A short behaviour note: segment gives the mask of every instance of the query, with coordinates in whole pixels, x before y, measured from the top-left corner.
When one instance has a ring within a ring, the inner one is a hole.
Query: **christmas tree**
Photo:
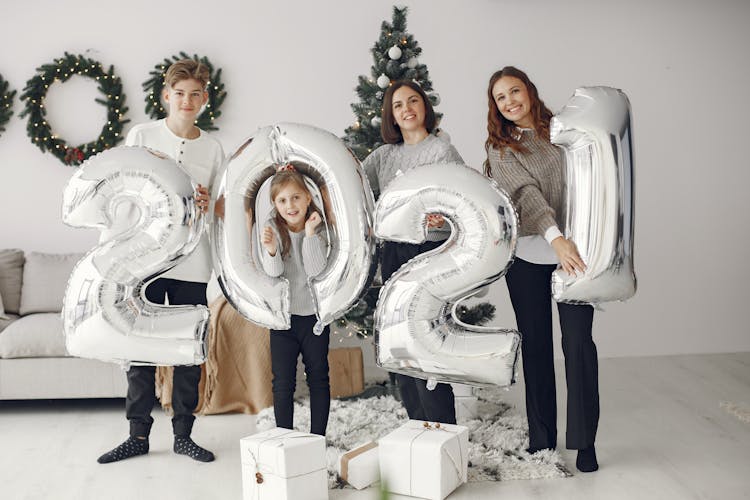
[[[383,144],[380,132],[382,102],[385,91],[393,81],[407,79],[416,81],[430,98],[433,107],[439,105],[439,95],[434,92],[426,65],[420,63],[418,59],[422,50],[412,35],[406,31],[406,21],[407,7],[394,7],[392,23],[385,21],[381,24],[381,35],[371,50],[374,62],[370,77],[359,75],[356,91],[360,101],[351,105],[356,118],[355,123],[346,129],[344,140],[360,161],[365,159],[372,151]],[[375,282],[362,299],[342,317],[336,321],[338,326],[344,330],[364,337],[372,334],[374,321],[373,315],[381,286],[376,277]],[[495,306],[488,303],[481,303],[472,307],[460,306],[457,311],[460,320],[468,324],[482,325],[494,318]],[[442,115],[436,112],[438,123]]]
[[[419,62],[419,57],[422,51],[413,36],[406,31],[406,20],[407,8],[393,7],[393,22],[382,21],[380,38],[371,50],[374,62],[370,78],[360,74],[356,92],[360,101],[351,105],[356,118],[355,123],[346,129],[344,140],[361,161],[372,151],[383,144],[380,133],[381,111],[384,92],[393,81],[405,79],[416,81],[429,97],[433,106],[439,105],[439,94],[434,94],[427,67]],[[442,114],[435,112],[438,123]]]

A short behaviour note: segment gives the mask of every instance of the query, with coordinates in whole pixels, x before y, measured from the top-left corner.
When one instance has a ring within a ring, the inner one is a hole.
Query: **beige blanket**
[[[222,296],[210,305],[211,316],[208,340],[208,357],[202,368],[202,374],[199,390],[199,402],[195,412],[203,415],[233,412],[255,414],[265,408],[273,405],[271,361],[268,329],[256,325],[243,318]],[[164,409],[171,413],[172,375],[172,367],[157,367],[156,388]]]

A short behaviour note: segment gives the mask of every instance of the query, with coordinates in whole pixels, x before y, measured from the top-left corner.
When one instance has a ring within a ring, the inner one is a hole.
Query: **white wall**
[[[743,1],[644,0],[560,1],[527,0],[401,1],[410,7],[409,29],[424,50],[422,57],[442,98],[443,125],[468,163],[479,168],[484,158],[486,82],[492,71],[509,63],[527,70],[552,110],[560,109],[577,86],[600,84],[623,88],[633,106],[636,164],[636,269],[639,280],[639,293],[627,303],[607,305],[594,324],[601,356],[749,351],[748,318],[750,267],[747,262],[750,165],[740,146],[746,142],[750,72],[748,65],[750,3]],[[47,0],[12,4],[2,12],[0,73],[20,92],[37,67],[64,53],[86,53],[107,65],[112,64],[123,79],[133,124],[146,120],[141,85],[156,62],[179,51],[207,55],[222,71],[228,92],[217,134],[229,152],[259,126],[281,121],[307,122],[339,134],[354,120],[348,104],[356,99],[353,90],[359,74],[369,74],[372,47],[383,19],[390,19],[392,3],[353,0],[168,2],[132,0],[116,10],[113,3]],[[2,177],[0,247],[59,252],[85,250],[96,240],[93,232],[68,228],[60,222],[61,189],[74,170],[32,146],[25,134],[26,122],[15,115],[0,138],[0,170]],[[97,93],[83,83],[59,90],[48,102],[62,136],[85,138],[99,129],[101,111],[89,103]],[[503,282],[493,287],[491,297],[500,305],[497,324],[514,324]]]

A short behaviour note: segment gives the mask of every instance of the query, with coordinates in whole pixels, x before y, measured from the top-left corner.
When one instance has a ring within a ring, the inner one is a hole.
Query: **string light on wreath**
[[[0,74],[0,133],[5,131],[4,125],[9,121],[13,114],[13,103],[16,92],[15,90],[11,91],[8,90],[9,84]]]
[[[19,116],[24,117],[28,116],[27,133],[33,143],[43,151],[49,151],[66,165],[77,166],[89,157],[114,146],[123,140],[122,131],[124,125],[130,121],[123,118],[128,110],[125,104],[125,97],[120,79],[115,75],[113,65],[106,72],[100,63],[80,55],[73,55],[66,52],[64,57],[37,68],[37,74],[28,81],[20,97],[24,104],[24,109]],[[96,140],[76,146],[69,145],[58,133],[54,132],[51,126],[46,120],[45,100],[49,86],[56,82],[65,83],[73,74],[94,79],[104,97],[94,100],[107,108],[107,120]]]
[[[208,100],[205,110],[196,118],[195,125],[206,131],[219,130],[215,123],[221,114],[220,108],[226,96],[224,85],[221,81],[221,68],[215,70],[210,61],[205,57],[200,58],[196,55],[192,55],[193,59],[207,66],[210,79],[207,86]],[[153,119],[162,119],[166,117],[167,113],[162,104],[161,98],[164,87],[166,73],[170,65],[179,60],[191,58],[184,52],[180,52],[179,55],[173,55],[171,59],[165,58],[163,62],[155,65],[153,70],[149,73],[151,77],[141,85],[146,93],[145,103],[146,101],[145,112]]]

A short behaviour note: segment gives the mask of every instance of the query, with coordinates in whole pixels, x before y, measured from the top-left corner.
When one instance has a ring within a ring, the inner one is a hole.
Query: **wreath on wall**
[[[224,85],[221,81],[221,68],[215,70],[210,61],[205,57],[198,58],[197,54],[193,55],[193,59],[207,66],[210,77],[207,87],[208,101],[204,110],[196,119],[195,125],[204,130],[219,130],[214,124],[221,114],[220,108],[226,96]],[[165,84],[164,80],[167,70],[171,64],[182,59],[191,58],[184,52],[180,52],[179,55],[173,55],[171,59],[165,58],[163,62],[156,64],[150,73],[151,77],[141,85],[146,93],[146,103],[145,112],[153,119],[164,119],[167,115],[161,101],[161,97]]]
[[[13,114],[13,102],[16,92],[15,90],[8,92],[9,83],[0,75],[0,133],[5,131],[4,125],[9,121]]]
[[[49,151],[66,165],[77,166],[89,157],[116,145],[123,140],[122,131],[124,125],[130,121],[123,118],[128,109],[125,105],[125,99],[120,78],[114,75],[113,65],[105,72],[100,63],[80,55],[72,55],[66,52],[64,57],[37,68],[37,74],[28,81],[20,98],[25,102],[25,109],[20,113],[20,117],[28,116],[27,133],[33,143],[43,151]],[[107,121],[96,140],[88,143],[72,146],[53,131],[51,126],[46,120],[45,98],[50,85],[56,82],[65,83],[73,74],[95,79],[98,83],[98,89],[105,96],[94,100],[107,108]]]

